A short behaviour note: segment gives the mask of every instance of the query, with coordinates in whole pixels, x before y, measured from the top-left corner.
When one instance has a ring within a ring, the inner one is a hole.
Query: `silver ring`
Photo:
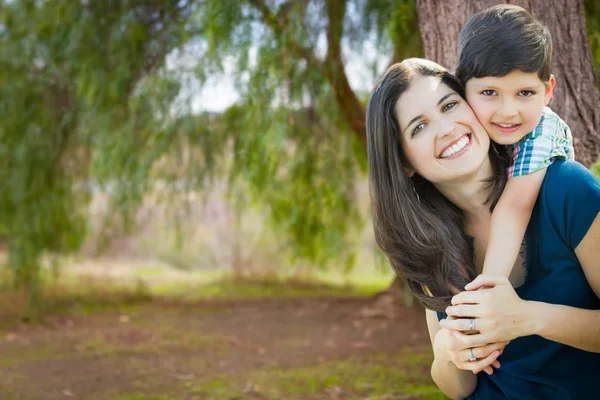
[[[477,359],[474,354],[473,351],[474,350],[470,348],[469,351],[469,361],[473,362],[477,360]]]
[[[469,319],[470,329],[471,331],[475,331],[475,319]]]

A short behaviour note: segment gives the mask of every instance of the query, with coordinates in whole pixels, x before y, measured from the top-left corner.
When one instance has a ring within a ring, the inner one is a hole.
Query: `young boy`
[[[456,75],[465,86],[467,100],[492,140],[498,144],[514,146],[513,162],[508,171],[509,179],[492,215],[492,221],[484,264],[483,273],[508,277],[517,258],[525,232],[548,166],[556,159],[573,159],[574,155],[570,130],[564,121],[546,106],[552,97],[555,79],[551,72],[551,35],[545,27],[523,8],[510,5],[498,5],[475,14],[464,26],[459,37]]]

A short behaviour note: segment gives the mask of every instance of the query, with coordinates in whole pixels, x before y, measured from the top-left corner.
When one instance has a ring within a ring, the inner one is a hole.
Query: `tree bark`
[[[569,125],[573,134],[576,159],[588,167],[597,160],[600,148],[600,94],[597,89],[590,48],[585,26],[585,18],[582,0],[522,0],[504,2],[523,6],[549,28],[553,39],[553,58],[552,69],[557,81],[551,106]],[[416,0],[425,57],[454,70],[456,66],[456,52],[458,35],[462,26],[472,14],[482,9],[498,4],[498,0],[478,0],[474,1],[454,0]]]

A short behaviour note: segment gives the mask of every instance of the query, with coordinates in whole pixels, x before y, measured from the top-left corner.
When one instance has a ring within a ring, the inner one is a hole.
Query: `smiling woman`
[[[488,136],[464,99],[464,89],[446,69],[430,61],[418,59],[408,59],[389,68],[375,88],[367,106],[367,124],[370,186],[376,239],[380,247],[389,254],[392,265],[398,274],[405,279],[415,295],[430,309],[441,311],[449,304],[450,298],[476,276],[470,245],[463,231],[464,217],[456,203],[448,200],[458,182],[469,182],[474,192],[484,187],[488,193],[479,206],[498,197],[505,182],[504,170],[508,164],[510,155],[492,150]],[[498,179],[481,182],[492,176]],[[447,158],[449,152],[456,152]]]
[[[593,398],[598,395],[593,384],[600,374],[600,252],[600,183],[581,165],[571,160],[554,162],[548,169],[526,233],[527,257],[517,261],[509,278],[481,276],[467,285],[482,269],[489,235],[492,211],[505,185],[511,157],[503,146],[492,145],[483,127],[466,101],[461,87],[446,69],[427,60],[410,59],[390,67],[373,90],[367,109],[367,130],[370,186],[375,237],[378,244],[386,253],[394,269],[427,308],[426,316],[434,354],[431,377],[448,397],[478,399],[502,398],[527,399],[533,398],[568,399]]]
[[[477,174],[479,170],[489,168],[489,161],[485,163],[490,143],[488,136],[471,109],[457,91],[450,88],[437,77],[423,76],[414,79],[403,97],[398,100],[395,109],[401,131],[400,140],[409,166],[409,174],[413,175],[415,170],[420,170],[419,175],[432,183],[440,183],[453,180],[462,175]],[[429,97],[415,96],[419,93],[431,93]]]

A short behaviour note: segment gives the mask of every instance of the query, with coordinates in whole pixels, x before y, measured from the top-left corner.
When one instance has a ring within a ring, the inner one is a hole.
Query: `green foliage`
[[[353,121],[347,104],[357,104],[351,112],[363,119],[365,94],[347,90],[343,59],[348,48],[360,53],[373,46],[390,54],[390,61],[422,54],[414,0],[321,0],[299,1],[247,0],[238,2],[217,0],[189,1],[112,0],[108,1],[0,1],[0,234],[9,244],[9,263],[14,271],[15,285],[29,288],[30,305],[36,304],[41,257],[50,254],[74,252],[81,246],[87,230],[88,209],[91,195],[100,191],[108,194],[110,210],[106,224],[127,230],[145,194],[159,186],[170,189],[165,200],[182,202],[181,190],[201,190],[213,179],[226,179],[234,185],[243,182],[244,192],[231,192],[241,206],[259,207],[282,240],[282,252],[324,266],[343,255],[343,265],[351,269],[356,259],[348,237],[362,227],[364,211],[358,205],[354,184],[366,171],[366,153],[361,130]],[[222,115],[193,114],[190,99],[195,89],[226,70],[233,74],[240,101]],[[599,63],[598,8],[593,1],[585,2],[595,61]],[[186,218],[181,202],[172,208],[174,218]]]
[[[359,49],[369,37],[376,37],[378,45],[398,48],[404,34],[412,37],[407,43],[414,43],[416,20],[414,1],[286,2],[251,0],[241,2],[172,0],[165,2],[129,0],[95,2],[50,0],[44,1],[0,1],[0,157],[1,161],[0,232],[9,242],[10,263],[15,273],[15,285],[29,288],[31,307],[36,301],[41,256],[51,253],[67,253],[77,250],[85,237],[88,207],[92,192],[108,192],[111,206],[106,226],[120,224],[126,231],[145,194],[159,183],[172,189],[170,199],[178,199],[178,188],[202,190],[207,180],[226,172],[231,183],[244,181],[250,185],[243,204],[261,205],[281,236],[287,253],[322,265],[344,252],[347,266],[352,267],[354,257],[345,240],[350,230],[361,227],[362,219],[355,200],[354,183],[366,169],[365,149],[348,122],[336,93],[340,70],[317,42],[329,37],[328,47],[337,48],[346,42]],[[227,65],[232,66],[241,101],[220,117],[190,114],[190,87],[222,72]],[[234,155],[232,166],[227,163],[229,151]],[[181,61],[167,63],[168,54]]]
[[[108,2],[66,2],[57,0],[40,2],[30,1],[4,2],[0,4],[0,147],[1,156],[0,205],[1,230],[8,240],[10,265],[14,269],[15,285],[28,287],[31,313],[38,297],[39,258],[47,253],[67,253],[79,249],[85,236],[87,208],[91,193],[86,188],[117,182],[112,199],[114,210],[126,217],[139,203],[148,183],[152,164],[174,147],[178,125],[170,122],[169,107],[178,90],[176,81],[159,69],[167,53],[181,41],[179,21],[186,10],[175,2],[161,6],[132,1]],[[158,12],[163,19],[155,20]]]
[[[376,31],[376,44],[378,48],[392,47],[394,61],[399,62],[404,58],[413,57],[423,57],[423,52],[419,27],[419,22],[416,13],[416,8],[415,1],[397,0],[366,0],[364,18],[361,25],[364,27],[363,37],[371,31]]]
[[[328,66],[334,61],[327,52],[314,44],[328,37],[327,48],[338,46],[332,26],[341,22],[327,14],[327,6],[335,7],[343,24],[342,38],[353,50],[362,51],[366,43],[375,37],[378,48],[393,49],[404,46],[415,52],[415,37],[420,45],[414,1],[369,1],[327,2],[318,1],[277,3],[268,1],[252,0],[241,6],[226,2],[206,2],[201,13],[206,38],[221,38],[217,43],[210,40],[202,59],[203,71],[217,67],[226,56],[234,66],[241,101],[223,115],[224,129],[212,133],[218,135],[232,135],[235,162],[231,172],[230,180],[241,179],[250,183],[250,198],[254,204],[266,205],[266,212],[292,255],[324,266],[343,253],[347,267],[352,268],[354,255],[347,239],[349,233],[361,227],[364,220],[357,206],[354,184],[366,170],[366,150],[349,124],[337,99],[335,81]],[[222,15],[228,17],[215,19],[210,15]]]
[[[597,161],[593,164],[590,166],[590,170],[600,181],[600,156],[599,154]]]

